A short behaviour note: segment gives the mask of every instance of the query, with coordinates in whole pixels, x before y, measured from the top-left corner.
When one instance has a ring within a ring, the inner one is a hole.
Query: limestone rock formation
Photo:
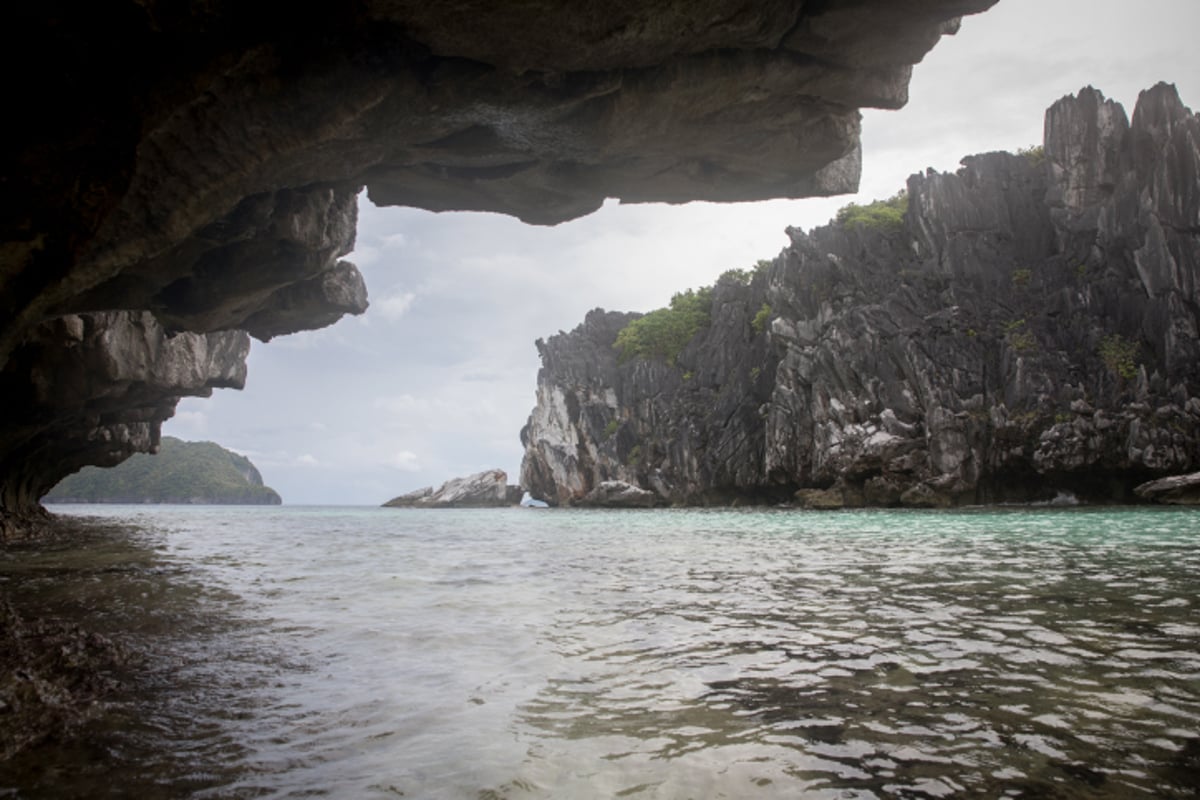
[[[1140,497],[1162,503],[1176,505],[1200,505],[1200,471],[1184,475],[1172,476],[1151,481],[1135,487],[1135,493]]]
[[[661,502],[658,496],[653,492],[622,481],[602,481],[579,501],[578,505],[585,506],[612,508],[650,508]]]
[[[520,491],[516,490],[516,500],[513,499],[513,489],[507,483],[507,474],[502,470],[486,470],[469,476],[449,480],[435,490],[431,487],[422,488],[397,497],[384,503],[384,507],[401,508],[464,508],[497,507],[513,505],[520,500]]]
[[[742,200],[840,193],[857,185],[859,106],[903,106],[911,67],[965,14],[983,11],[996,0],[738,0],[505,3],[319,0],[297,5],[127,0],[102,4],[9,3],[0,14],[5,104],[22,122],[5,126],[0,154],[0,386],[0,517],[32,512],[34,499],[70,469],[153,447],[158,426],[179,396],[233,383],[210,357],[217,349],[228,356],[241,330],[261,339],[319,326],[366,307],[365,289],[355,267],[339,259],[353,247],[356,197],[364,186],[375,203],[497,211],[545,225],[591,212],[610,196],[627,201]],[[78,319],[94,319],[127,343],[142,331],[146,357],[175,359],[174,365],[143,364],[147,373],[188,372],[193,383],[168,382],[152,401],[147,380],[127,405],[118,401],[127,370],[108,387],[104,371],[56,376],[78,350]],[[35,374],[64,392],[54,404],[33,403]],[[175,335],[200,336],[166,346]]]
[[[136,452],[157,452],[161,422],[171,416],[181,396],[208,396],[214,388],[241,388],[245,383],[249,337],[243,331],[168,334],[149,312],[109,312],[62,316],[36,326],[11,356],[7,368],[0,373],[0,407],[5,412],[0,434],[0,501],[0,539],[17,536],[39,512],[38,500],[65,476],[86,465],[113,466]]]
[[[1066,491],[1092,501],[1136,501],[1133,488],[1149,479],[1194,471],[1200,463],[1200,118],[1184,107],[1173,86],[1161,84],[1141,94],[1132,119],[1091,87],[1058,102],[1047,112],[1044,145],[1021,154],[993,153],[969,157],[954,175],[930,172],[909,178],[904,217],[853,215],[808,233],[789,228],[792,243],[769,267],[749,276],[724,276],[712,290],[711,320],[674,359],[619,358],[614,346],[618,331],[638,316],[592,311],[578,329],[539,343],[538,402],[521,437],[526,449],[521,482],[533,494],[577,504],[604,481],[624,480],[674,503],[724,502],[739,497],[826,507],[869,505],[937,506],[952,503],[1046,500]]]

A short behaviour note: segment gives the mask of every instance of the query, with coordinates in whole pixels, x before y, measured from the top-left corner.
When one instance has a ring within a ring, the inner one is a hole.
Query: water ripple
[[[89,575],[102,607],[144,643],[162,644],[131,708],[144,720],[94,733],[108,750],[109,784],[93,779],[93,796],[114,785],[153,797],[189,792],[201,797],[696,798],[1185,797],[1200,783],[1200,515],[1186,510],[1087,510],[809,513],[774,511],[555,512],[440,512],[286,509],[90,511],[129,520],[146,529],[153,564]],[[35,579],[77,592],[82,573],[67,567]],[[21,796],[54,796],[55,783],[43,780]]]

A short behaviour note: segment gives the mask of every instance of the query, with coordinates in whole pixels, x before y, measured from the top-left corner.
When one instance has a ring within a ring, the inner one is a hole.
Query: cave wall
[[[6,421],[0,440],[0,514],[33,510],[37,494],[82,463],[111,463],[109,441],[122,440],[121,452],[153,448],[159,424],[180,397],[227,384],[239,350],[205,338],[241,330],[262,339],[323,325],[366,308],[366,291],[354,266],[340,259],[354,248],[355,198],[364,187],[373,202],[438,210],[487,210],[546,225],[590,213],[610,197],[631,201],[745,200],[835,194],[856,189],[859,169],[859,106],[898,108],[905,103],[911,67],[965,14],[983,11],[996,0],[680,0],[479,4],[465,0],[329,0],[300,4],[238,2],[234,0],[115,0],[93,3],[9,3],[0,14],[0,60],[10,121],[0,139],[0,411]],[[122,409],[100,379],[80,383],[56,368],[65,351],[79,351],[77,327],[109,331],[87,345],[144,338],[144,357],[194,358],[188,384],[167,380],[147,406],[157,368],[147,362],[140,399]],[[44,406],[25,389],[36,372],[74,406]],[[217,366],[213,351],[234,360]]]

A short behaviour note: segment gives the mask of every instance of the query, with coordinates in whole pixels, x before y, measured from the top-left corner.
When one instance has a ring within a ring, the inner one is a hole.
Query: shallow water
[[[50,549],[0,551],[0,588],[33,612],[76,618],[146,654],[102,716],[76,741],[43,745],[0,768],[0,796],[558,798],[1191,797],[1200,781],[1200,512],[1165,509],[986,510],[958,512],[649,511],[432,511],[380,509],[63,507],[58,512],[125,525]]]

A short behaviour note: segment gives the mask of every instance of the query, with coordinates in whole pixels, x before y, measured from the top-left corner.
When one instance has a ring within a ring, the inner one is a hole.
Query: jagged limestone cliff
[[[610,197],[631,201],[739,200],[833,194],[853,190],[859,177],[859,108],[903,106],[911,68],[963,14],[983,11],[997,0],[738,0],[503,3],[317,0],[301,4],[119,0],[107,3],[8,3],[0,13],[0,65],[7,106],[20,120],[0,133],[0,419],[0,538],[36,509],[39,495],[84,463],[107,463],[156,445],[159,426],[180,397],[240,383],[242,330],[261,339],[321,326],[366,308],[366,293],[356,267],[340,259],[353,247],[356,197],[364,187],[375,204],[496,211],[544,225],[590,213]]]
[[[1200,119],[1183,106],[1173,86],[1161,84],[1141,94],[1131,122],[1122,108],[1089,87],[1047,110],[1044,146],[1021,154],[993,153],[966,158],[958,173],[912,175],[903,219],[835,223],[808,233],[789,228],[792,243],[765,270],[721,279],[712,291],[711,320],[675,358],[619,358],[613,342],[635,315],[593,311],[578,329],[537,344],[542,358],[536,406],[523,433],[522,487],[558,503],[580,503],[601,481],[618,480],[655,491],[663,503],[792,499],[814,506],[941,504],[1050,499],[1065,491],[1089,500],[1133,500],[1132,487],[1150,478],[1196,470],[1200,462]]]

